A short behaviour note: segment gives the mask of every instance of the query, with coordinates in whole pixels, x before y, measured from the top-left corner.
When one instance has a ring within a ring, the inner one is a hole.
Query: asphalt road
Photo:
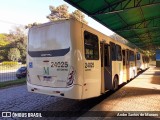
[[[27,111],[32,112],[30,111],[65,111],[65,115],[67,111],[73,111],[79,114],[74,117],[63,117],[63,112],[61,116],[57,118],[40,118],[43,119],[48,120],[58,119],[62,120],[63,119],[69,119],[73,120],[80,116],[89,110],[93,107],[98,104],[112,94],[111,92],[106,93],[106,94],[99,97],[80,101],[63,98],[58,97],[54,97],[46,95],[31,93],[27,91],[26,85],[20,85],[22,86],[17,86],[9,88],[1,89],[0,90],[0,111]],[[0,119],[2,119],[1,117]],[[24,117],[23,119],[25,119]]]

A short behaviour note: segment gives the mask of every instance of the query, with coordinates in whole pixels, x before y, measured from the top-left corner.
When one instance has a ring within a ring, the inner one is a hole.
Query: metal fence
[[[0,63],[0,82],[11,81],[12,80],[16,80],[17,79],[16,75],[16,71],[21,67],[24,66],[26,66],[20,63],[16,63],[15,65],[15,62],[5,62],[5,65],[2,61],[2,63]]]

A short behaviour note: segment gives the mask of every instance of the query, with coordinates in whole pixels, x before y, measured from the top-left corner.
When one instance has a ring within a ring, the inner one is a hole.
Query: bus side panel
[[[124,46],[123,47],[122,51],[123,50],[122,56],[123,54],[123,60],[122,58],[123,62],[123,82],[125,82],[126,84],[127,80],[127,53]]]
[[[100,59],[101,61],[100,56],[100,43],[98,40],[99,54],[99,59],[97,60],[86,60],[85,56],[84,38],[84,34],[85,28],[83,28],[82,31],[82,36],[83,46],[82,44],[84,52],[83,55],[84,53],[83,57],[84,61],[83,65],[84,67],[83,72],[84,70],[84,79],[83,90],[83,94],[82,98],[85,99],[93,97],[96,97],[100,95],[101,89],[101,63]],[[96,34],[93,32],[89,30],[89,32],[90,32],[98,36],[98,39],[100,39],[98,35],[99,34]],[[86,31],[88,31],[87,29]]]
[[[73,51],[72,52],[72,59],[71,57],[72,62],[74,65],[76,72],[76,79],[75,84],[82,85],[83,85],[83,68],[84,70],[83,64],[84,60],[83,59],[84,55],[83,50],[83,46],[82,48],[83,44],[81,34],[82,34],[81,31],[82,23],[75,21],[71,21],[73,22],[72,25],[73,23],[72,27],[73,26],[71,30],[72,30],[71,34]]]
[[[94,67],[91,71],[87,69],[84,69],[84,81],[83,94],[83,98],[87,98],[99,96],[100,95],[101,81],[100,62],[94,62]],[[85,63],[88,63],[92,61],[87,61],[86,59]]]
[[[130,61],[130,69],[129,67],[130,71],[130,79],[134,78],[136,75],[137,70],[136,69],[135,65],[135,61]]]
[[[140,62],[141,64],[140,68],[143,70],[144,70],[144,64],[143,59],[143,55],[141,54]]]
[[[112,83],[113,85],[113,80],[116,74],[117,76],[118,74],[119,84],[121,84],[123,83],[123,65],[122,61],[112,61]]]
[[[83,85],[84,81],[83,82],[84,77],[82,76],[84,76],[83,71],[84,68],[83,63],[84,62],[83,57],[84,55],[83,50],[83,46],[82,48],[83,44],[81,34],[82,23],[73,20],[71,24],[72,25],[71,30],[71,41],[73,50],[72,51],[72,55],[71,57],[72,63],[76,72],[75,75],[76,73],[75,78],[76,76],[74,84],[76,85],[80,85],[83,89]],[[83,99],[82,96],[83,92],[82,88],[80,91],[80,89],[76,92],[73,93],[76,94],[77,94],[82,97],[80,98]]]

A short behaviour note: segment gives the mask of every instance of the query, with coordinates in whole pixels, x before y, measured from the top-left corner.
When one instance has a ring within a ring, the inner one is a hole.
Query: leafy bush
[[[18,62],[10,61],[6,61],[2,62],[2,65],[18,65]]]
[[[18,61],[20,58],[20,52],[18,48],[11,48],[8,53],[8,59],[14,61]]]
[[[1,63],[0,68],[1,69],[13,69],[18,67],[19,66],[18,62],[9,61],[5,61]]]

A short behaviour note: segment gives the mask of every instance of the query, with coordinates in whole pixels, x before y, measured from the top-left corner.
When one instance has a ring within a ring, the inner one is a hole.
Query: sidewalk
[[[110,112],[119,111],[145,111],[149,112],[150,111],[155,112],[157,111],[160,118],[160,68],[156,68],[155,66],[151,66],[150,68],[140,75],[124,86],[116,92],[103,101],[99,104],[91,109],[90,111],[106,111]],[[87,113],[84,115],[83,116],[87,116]],[[78,119],[84,119],[83,117],[81,118]]]

